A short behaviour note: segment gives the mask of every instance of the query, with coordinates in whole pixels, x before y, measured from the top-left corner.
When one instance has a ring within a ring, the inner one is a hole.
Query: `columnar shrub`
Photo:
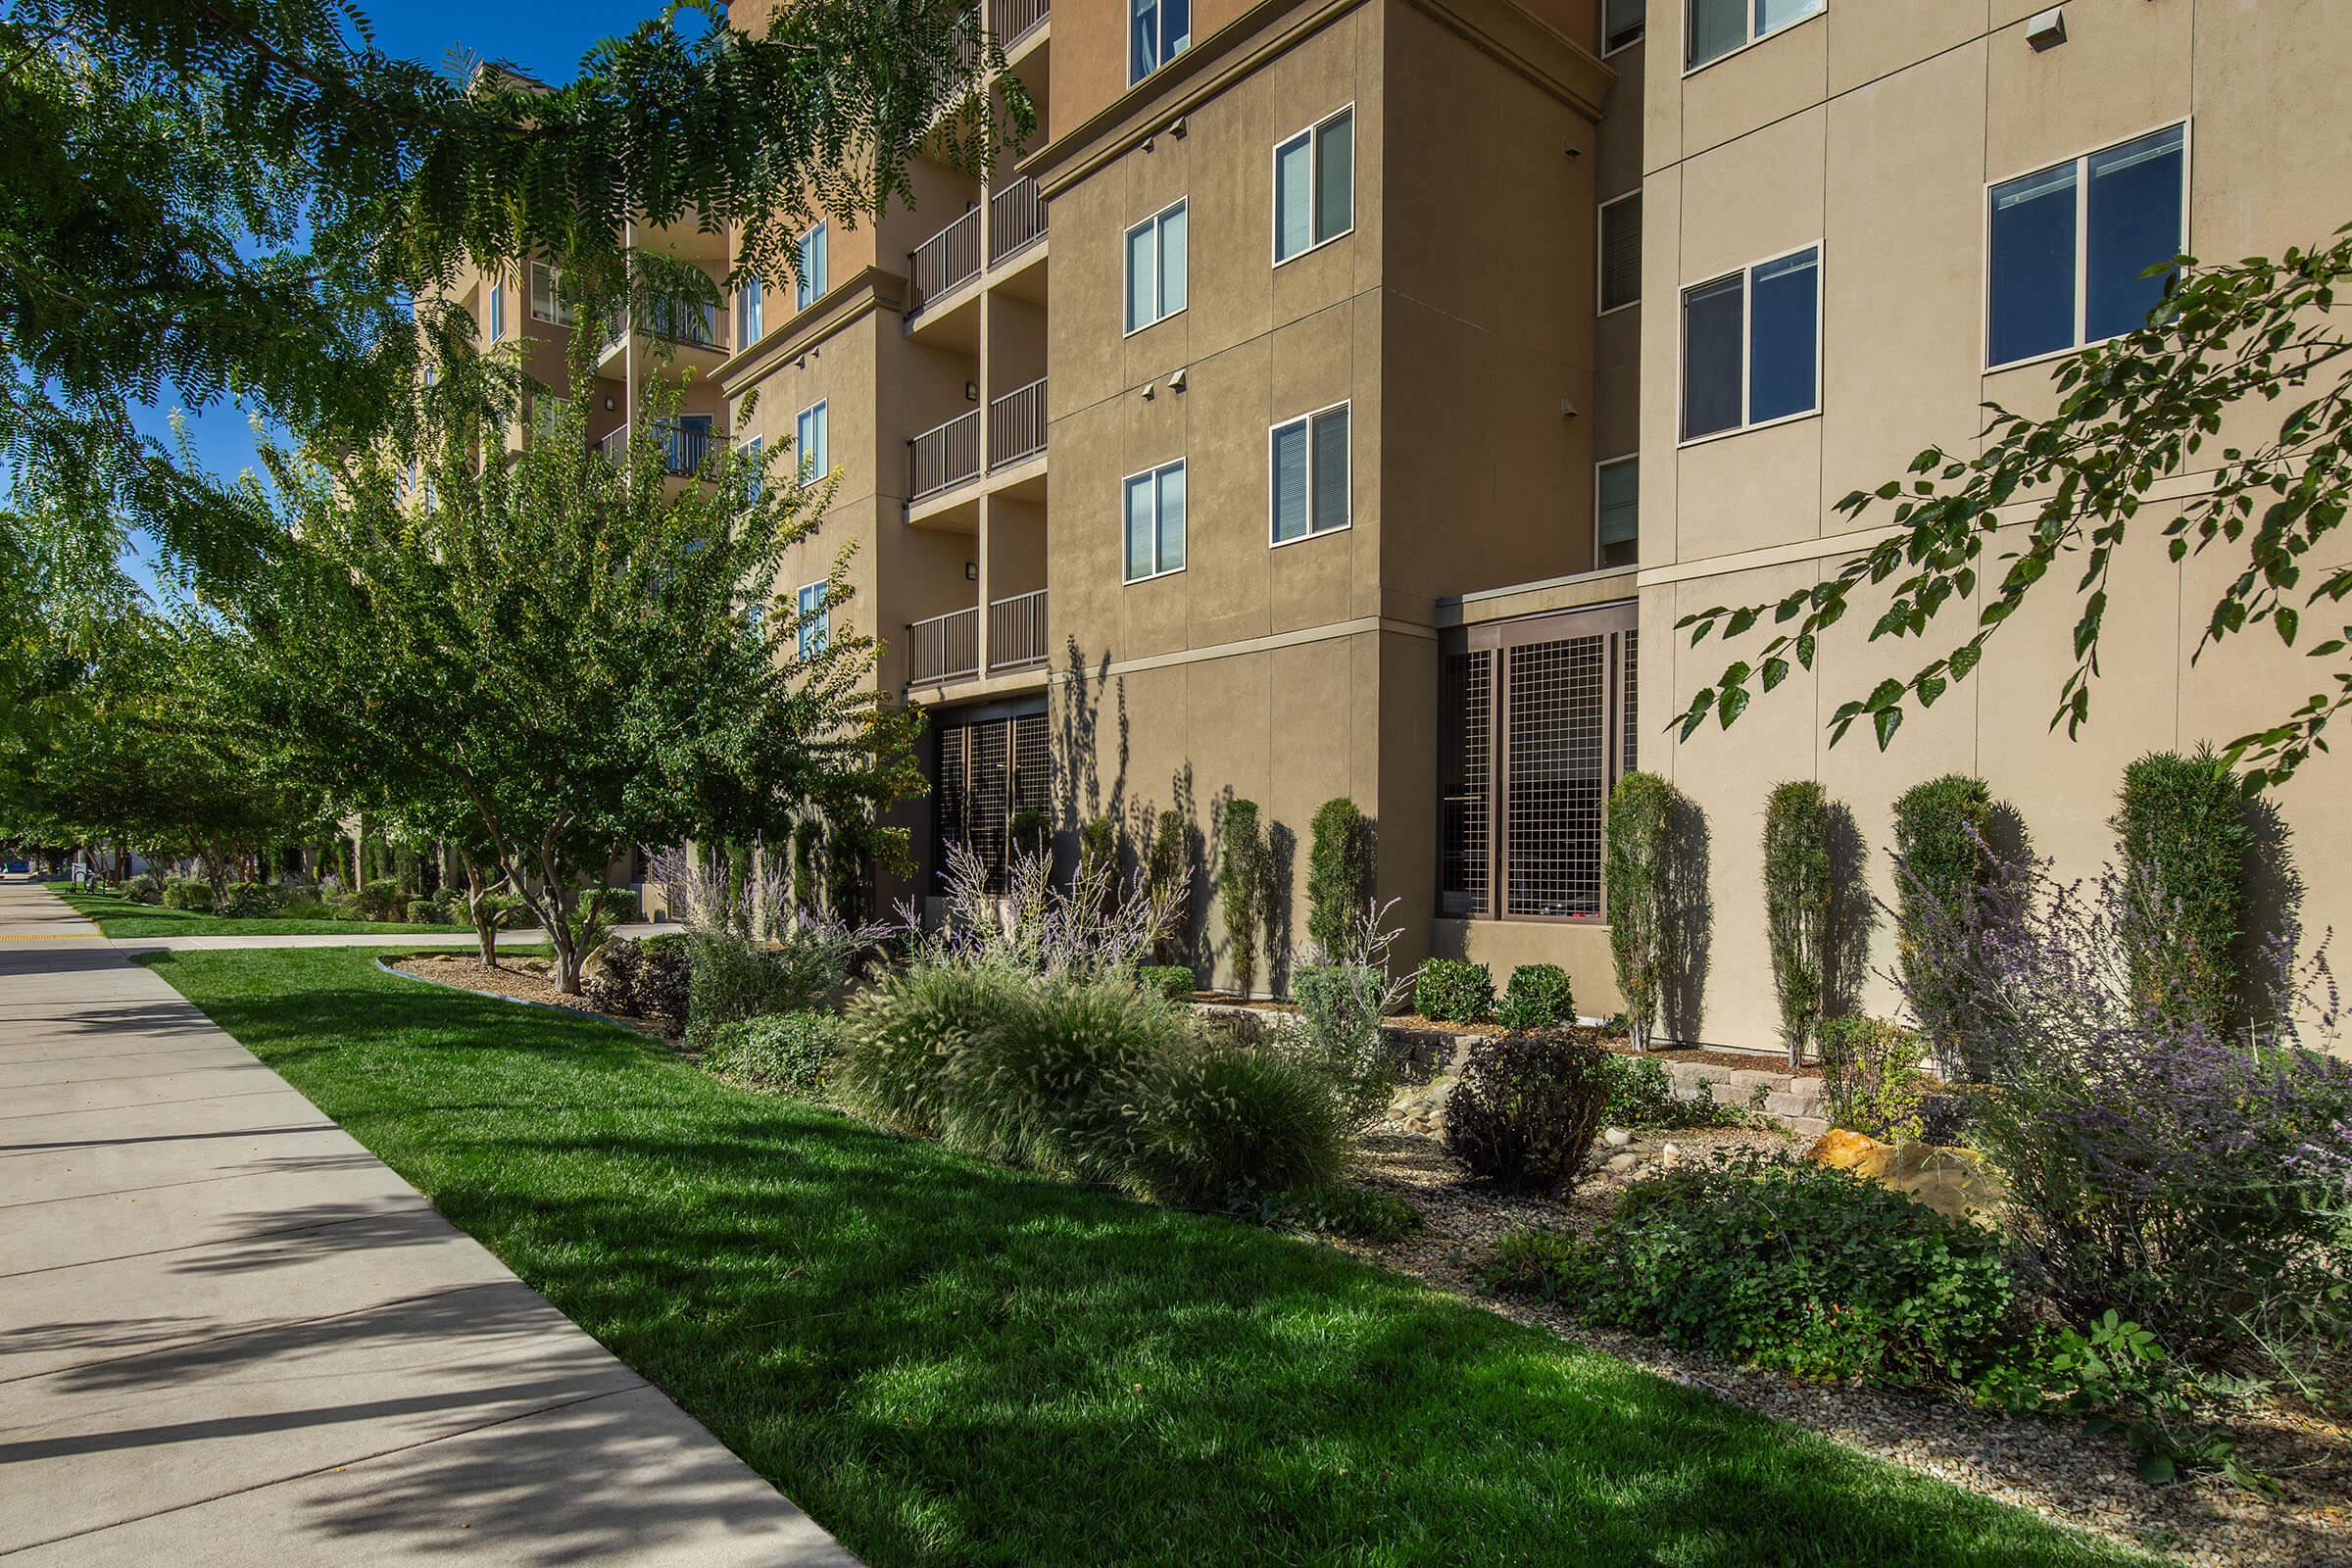
[[[1317,810],[1312,821],[1308,888],[1309,910],[1308,931],[1313,945],[1327,957],[1340,956],[1348,949],[1352,933],[1372,896],[1375,849],[1372,823],[1351,800],[1343,797],[1327,801]]]
[[[1187,821],[1181,812],[1170,808],[1159,813],[1145,868],[1146,887],[1154,899],[1166,903],[1167,922],[1160,934],[1158,957],[1170,962],[1183,955],[1189,943],[1191,919],[1190,875]]]
[[[1573,1189],[1600,1128],[1611,1086],[1606,1053],[1589,1040],[1563,1031],[1502,1036],[1474,1047],[1460,1071],[1446,1107],[1446,1146],[1477,1177],[1504,1191],[1545,1193]]]
[[[1097,816],[1087,820],[1080,829],[1076,885],[1080,887],[1101,887],[1106,899],[1118,878],[1118,837],[1116,824],[1109,816]]]
[[[1440,1021],[1477,1022],[1489,1019],[1494,1011],[1494,995],[1491,972],[1486,964],[1457,959],[1432,958],[1425,960],[1416,972],[1413,989],[1413,1007],[1425,1017]]]
[[[806,1096],[817,1093],[844,1047],[847,1029],[839,1015],[804,1010],[761,1015],[718,1027],[703,1061],[704,1068],[731,1082],[772,1093]]]
[[[1983,780],[1949,773],[1910,788],[1893,805],[1897,896],[1895,914],[1898,976],[1912,1012],[1927,1033],[1942,1071],[1950,1078],[1981,1082],[1992,1072],[1991,1061],[1972,1058],[1960,1042],[1978,1033],[1973,1021],[1982,998],[1974,991],[1968,966],[1922,961],[1929,943],[1965,946],[1993,888],[1995,868],[1986,838],[1992,824],[1993,803]]]
[[[1768,943],[1788,1060],[1792,1068],[1800,1065],[1820,1024],[1825,1000],[1833,893],[1829,804],[1821,785],[1812,781],[1788,781],[1776,786],[1767,799],[1762,845]]]
[[[1510,974],[1505,993],[1495,1008],[1495,1020],[1508,1032],[1521,1032],[1576,1022],[1576,1010],[1571,981],[1563,968],[1548,962],[1517,965]]]
[[[1746,1153],[1664,1172],[1632,1185],[1591,1242],[1523,1233],[1502,1248],[1497,1284],[1551,1295],[1588,1322],[1654,1335],[1669,1343],[1800,1376],[1925,1384],[1968,1378],[2012,1338],[2013,1291],[1997,1235],[1938,1214],[1899,1193],[1841,1171]]]
[[[1920,1064],[1926,1046],[1918,1033],[1887,1020],[1864,1016],[1852,1016],[1825,1021],[1820,1033],[1825,1099],[1833,1126],[1884,1140],[1912,1140],[1922,1135],[1923,1085]]]
[[[2230,1026],[2238,1003],[2237,945],[2246,923],[2244,871],[2251,836],[2243,792],[2230,767],[2206,745],[2192,755],[2151,753],[2127,766],[2112,826],[2119,836],[2125,895],[2121,932],[2134,994],[2144,1006],[2220,1029]]]
[[[1260,930],[1265,918],[1270,870],[1268,851],[1256,804],[1239,799],[1227,803],[1223,816],[1223,850],[1219,880],[1219,893],[1229,956],[1235,974],[1237,990],[1245,999],[1252,993],[1258,966]]]
[[[1623,997],[1634,1050],[1645,1049],[1664,990],[1670,958],[1669,837],[1676,797],[1674,787],[1658,774],[1638,770],[1624,774],[1611,791],[1605,817],[1604,883],[1613,967]]]

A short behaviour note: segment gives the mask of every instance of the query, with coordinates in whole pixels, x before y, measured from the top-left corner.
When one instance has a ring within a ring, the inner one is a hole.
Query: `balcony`
[[[1034,179],[1023,176],[991,193],[988,206],[988,258],[992,267],[1043,237],[1046,231],[1046,205],[1039,194]]]
[[[988,468],[992,471],[1005,468],[1044,452],[1047,445],[1047,380],[1043,377],[992,401],[989,410]]]
[[[981,411],[975,408],[908,440],[908,478],[907,499],[909,505],[977,477],[981,471]]]
[[[982,208],[974,207],[908,254],[908,295],[907,318],[912,318],[943,296],[978,275],[981,269],[982,243]]]
[[[979,612],[976,606],[908,624],[910,668],[908,679],[911,684],[927,684],[973,676],[979,672]]]
[[[988,663],[991,674],[1042,665],[1048,659],[1047,628],[1047,590],[1041,589],[993,602],[989,608],[989,631]]]
[[[725,319],[714,306],[662,301],[654,303],[638,314],[636,331],[673,346],[694,348],[724,356]],[[629,340],[624,312],[617,307],[608,314],[596,368],[602,374],[622,357]]]
[[[665,474],[682,477],[695,475],[709,456],[712,438],[711,421],[709,416],[690,416],[679,421],[659,421],[654,435],[661,448]],[[623,424],[593,443],[596,451],[617,466],[628,463],[631,427]]]
[[[990,15],[991,30],[1008,56],[1037,29],[1045,25],[1050,20],[1050,0],[994,0]]]

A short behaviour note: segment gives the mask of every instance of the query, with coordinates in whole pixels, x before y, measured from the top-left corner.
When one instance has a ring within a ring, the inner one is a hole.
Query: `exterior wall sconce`
[[[2062,6],[2050,8],[2032,17],[2026,24],[2026,38],[2035,52],[2044,52],[2067,41],[2067,35]]]

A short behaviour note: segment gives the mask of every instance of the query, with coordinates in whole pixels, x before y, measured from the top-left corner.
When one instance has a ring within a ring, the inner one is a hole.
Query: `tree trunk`
[[[467,891],[466,898],[468,917],[477,937],[479,960],[487,968],[498,968],[496,928],[484,904],[492,891],[481,867],[469,856],[462,857]]]

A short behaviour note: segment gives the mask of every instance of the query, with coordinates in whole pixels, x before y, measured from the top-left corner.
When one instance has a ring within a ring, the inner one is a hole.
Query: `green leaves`
[[[2050,719],[2074,732],[2089,719],[2112,570],[2145,513],[2170,562],[2181,564],[2219,541],[2246,548],[2245,564],[2212,603],[2197,652],[2267,617],[2284,645],[2298,642],[2302,606],[2352,596],[2352,571],[2336,565],[2307,586],[2302,564],[2334,540],[2352,504],[2352,397],[2338,379],[2352,337],[2318,305],[2352,269],[2352,224],[2320,249],[2205,268],[2183,258],[2176,287],[2149,324],[2064,361],[2052,377],[2065,396],[2056,415],[2034,419],[1991,405],[1982,451],[1964,459],[1931,447],[1909,462],[1906,476],[1849,493],[1834,506],[1849,526],[1865,526],[1881,505],[1894,532],[1842,564],[1805,594],[1763,605],[1714,608],[1679,620],[1694,644],[1719,631],[1728,641],[1751,633],[1769,609],[1781,630],[1696,694],[1671,724],[1686,740],[1709,719],[1728,726],[1748,709],[1752,685],[1771,692],[1786,680],[1788,659],[1815,669],[1820,633],[1844,615],[1856,587],[1891,585],[1867,640],[1923,635],[1955,604],[1977,603],[1974,632],[1908,679],[1882,679],[1866,699],[1839,704],[1830,721],[1833,742],[1867,716],[1882,749],[1894,738],[1910,702],[1928,708],[1980,664],[1987,645],[2063,559],[2082,554],[2071,667],[2061,681]],[[2352,701],[2352,669],[2336,667],[2329,683],[2278,724],[2243,735],[2230,749],[2254,790],[2281,783],[2326,744],[2322,733],[2334,711]],[[2228,447],[2186,497],[2172,496],[2230,409],[2313,384],[2327,388],[2281,416],[2275,438]],[[2343,665],[2348,641],[2329,638],[2309,653]],[[1997,569],[1995,591],[1980,600],[1980,579]]]

